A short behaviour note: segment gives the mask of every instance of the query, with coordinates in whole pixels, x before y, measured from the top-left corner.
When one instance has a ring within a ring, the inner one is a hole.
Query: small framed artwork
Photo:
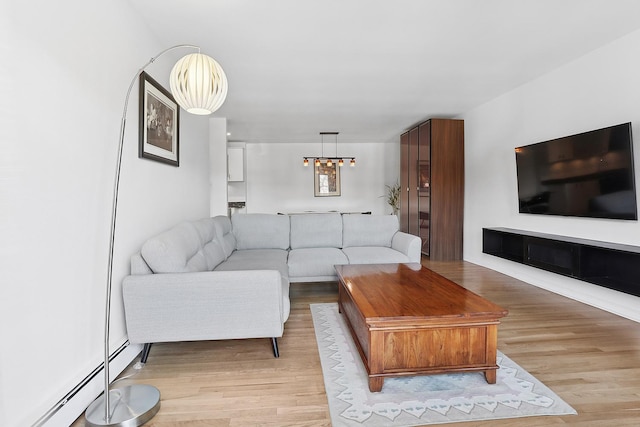
[[[140,76],[140,104],[139,121],[139,157],[155,160],[175,166],[179,166],[179,117],[180,109],[171,94],[146,73],[142,72]]]
[[[335,161],[329,167],[326,162],[321,162],[319,166],[315,166],[314,190],[314,194],[316,197],[339,196],[341,195],[340,182],[340,169]]]

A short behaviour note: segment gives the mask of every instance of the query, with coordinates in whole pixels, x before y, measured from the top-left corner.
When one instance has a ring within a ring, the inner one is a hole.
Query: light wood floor
[[[426,260],[422,263],[450,279],[508,309],[510,314],[502,320],[498,336],[498,348],[548,386],[577,410],[578,415],[528,418],[455,424],[462,426],[539,426],[560,425],[583,426],[640,426],[640,324],[554,294],[467,262],[430,262]],[[337,284],[319,284],[291,284],[292,309],[283,337],[279,339],[281,358],[274,359],[268,339],[154,344],[145,367],[134,378],[125,380],[155,385],[162,393],[161,411],[146,425],[154,426],[331,426],[321,369],[309,307],[310,303],[337,301]],[[82,426],[82,417],[72,426]],[[131,373],[130,367],[123,375]]]

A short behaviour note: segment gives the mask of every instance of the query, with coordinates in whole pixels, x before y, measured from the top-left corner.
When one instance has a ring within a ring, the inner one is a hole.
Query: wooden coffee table
[[[369,376],[369,389],[373,392],[381,391],[385,377],[456,372],[483,371],[488,384],[496,383],[497,328],[501,318],[507,315],[508,311],[419,264],[373,264],[369,265],[347,265],[335,266],[339,279],[339,310],[343,313]]]

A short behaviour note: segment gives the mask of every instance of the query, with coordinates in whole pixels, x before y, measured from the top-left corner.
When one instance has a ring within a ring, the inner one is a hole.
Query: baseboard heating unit
[[[97,367],[56,403],[31,426],[34,427],[55,427],[64,425],[66,426],[70,425],[83,414],[85,410],[100,394],[104,392],[104,363],[102,363]],[[142,350],[143,346],[139,344],[131,344],[127,341],[112,354],[109,359],[110,378],[115,378],[133,361]]]

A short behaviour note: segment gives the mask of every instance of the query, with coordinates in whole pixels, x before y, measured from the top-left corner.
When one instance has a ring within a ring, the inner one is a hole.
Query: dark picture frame
[[[171,94],[150,76],[143,71],[140,75],[139,86],[139,158],[145,158],[179,167],[179,128],[180,108]]]
[[[326,197],[339,196],[341,195],[340,180],[340,168],[335,161],[330,167],[326,163],[320,163],[320,166],[315,166],[314,181],[314,197]]]

